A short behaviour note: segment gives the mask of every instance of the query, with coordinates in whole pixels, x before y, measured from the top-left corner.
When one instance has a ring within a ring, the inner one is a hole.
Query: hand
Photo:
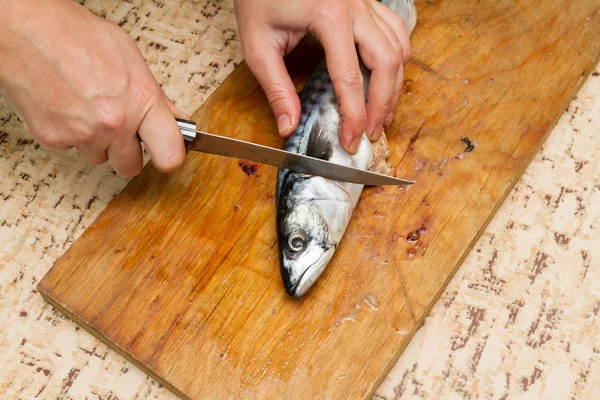
[[[142,167],[142,150],[136,132],[141,137],[158,169],[167,172],[177,169],[183,164],[185,156],[184,142],[173,116],[185,117],[166,97],[148,68],[135,43],[121,28],[96,16],[78,4],[69,0],[48,0],[43,2],[32,0],[0,0],[3,11],[0,18],[0,90],[32,133],[42,145],[56,149],[76,147],[82,156],[94,164],[101,164],[110,159],[116,172],[125,177],[137,175]]]
[[[340,106],[342,116],[341,131],[341,141],[346,150],[352,153],[356,152],[364,129],[372,140],[377,140],[384,125],[390,123],[402,89],[403,77],[403,63],[410,59],[410,44],[405,24],[402,18],[385,6],[374,0],[291,0],[283,1],[261,0],[234,0],[237,19],[246,62],[265,91],[276,118],[280,135],[287,137],[296,129],[300,115],[300,102],[283,61],[283,55],[290,53],[306,33],[313,33],[324,47],[328,69]],[[372,72],[365,106],[361,74],[355,44],[363,62]]]

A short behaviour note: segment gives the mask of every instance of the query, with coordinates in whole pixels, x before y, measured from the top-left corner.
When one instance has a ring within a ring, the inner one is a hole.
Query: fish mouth
[[[299,294],[297,291],[298,288],[302,282],[307,272],[309,272],[319,261],[318,259],[308,267],[303,273],[298,280],[296,284],[292,285],[288,275],[286,274],[287,279],[284,279],[284,288],[287,294],[299,300],[305,293],[308,289]]]
[[[318,259],[309,266],[302,274],[296,283],[292,285],[289,275],[286,270],[282,275],[284,283],[284,288],[287,293],[294,298],[299,299],[309,291],[325,269],[333,255],[335,247],[333,248],[327,248]],[[317,274],[308,274],[309,272],[315,273]],[[281,269],[285,271],[285,268]]]

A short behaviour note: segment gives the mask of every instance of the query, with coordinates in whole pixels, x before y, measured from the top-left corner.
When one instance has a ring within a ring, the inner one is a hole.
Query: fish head
[[[347,226],[355,204],[350,193],[343,185],[321,177],[282,172],[279,177],[277,216],[277,227],[281,274],[286,292],[297,299],[303,296],[318,279],[333,256]]]
[[[288,294],[296,298],[303,296],[310,288],[322,273],[335,252],[335,247],[329,240],[328,226],[318,206],[308,201],[300,201],[289,209],[279,227],[279,246],[281,274],[285,289]]]

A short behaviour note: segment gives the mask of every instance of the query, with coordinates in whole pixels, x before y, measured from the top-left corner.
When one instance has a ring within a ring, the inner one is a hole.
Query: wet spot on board
[[[411,249],[407,249],[407,254],[408,258],[414,258],[416,254],[417,251],[413,248],[409,248]]]
[[[413,91],[412,90],[411,84],[414,82],[410,79],[409,79],[405,81],[403,85],[403,92],[408,95],[409,94]]]
[[[378,186],[373,189],[373,193],[376,195],[378,195],[385,191],[385,188],[382,186]]]
[[[417,161],[416,159],[413,169],[415,171],[419,171],[423,170],[426,166],[427,164],[427,160],[423,159],[418,159]]]
[[[445,156],[441,162],[439,166],[439,169],[441,169],[447,164],[448,160],[448,156]]]
[[[163,269],[160,269],[157,273],[155,277],[156,280],[160,282],[167,282],[170,278],[168,272]]]
[[[251,164],[245,161],[239,161],[238,165],[240,166],[245,173],[249,176],[255,175],[257,171],[257,165],[255,164]]]
[[[379,305],[377,297],[375,295],[369,294],[371,295],[367,295],[363,301],[366,304],[373,310],[378,310]]]

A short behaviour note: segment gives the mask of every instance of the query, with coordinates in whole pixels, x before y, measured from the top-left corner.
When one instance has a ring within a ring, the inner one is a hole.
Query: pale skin
[[[146,64],[134,41],[120,27],[98,17],[71,0],[0,0],[0,91],[29,130],[43,146],[55,149],[76,148],[90,163],[101,164],[110,160],[116,172],[125,177],[136,176],[142,169],[142,153],[138,135],[144,142],[156,167],[163,172],[174,171],[183,165],[185,158],[184,142],[173,117],[187,118],[164,94]],[[283,56],[292,51],[304,35],[314,34],[322,43],[342,115],[341,140],[347,151],[355,153],[363,131],[374,141],[378,138],[384,125],[389,124],[401,92],[403,77],[403,65],[411,57],[409,40],[403,20],[386,7],[373,0],[235,0],[235,9],[246,62],[265,91],[282,137],[288,137],[297,126],[300,115],[300,101],[283,62]],[[364,100],[358,54],[372,73],[366,104]]]

